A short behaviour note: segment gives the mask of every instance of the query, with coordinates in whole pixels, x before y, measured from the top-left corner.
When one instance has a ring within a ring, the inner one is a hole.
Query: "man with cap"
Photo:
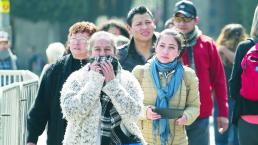
[[[0,70],[13,70],[17,69],[16,62],[17,57],[12,53],[10,49],[10,45],[8,33],[4,31],[0,31]]]
[[[213,107],[212,92],[214,92],[214,97],[217,101],[219,110],[219,114],[216,120],[218,125],[218,130],[222,133],[227,130],[228,126],[228,112],[227,95],[226,82],[224,70],[220,57],[214,42],[211,38],[207,36],[202,34],[197,25],[199,20],[196,9],[194,5],[191,1],[181,0],[175,4],[175,10],[173,16],[173,21],[174,27],[184,34],[186,41],[185,45],[183,49],[184,51],[182,57],[184,64],[192,68],[196,71],[197,76],[199,80],[199,89],[201,105],[200,110],[200,114],[196,121],[191,125],[186,127],[188,137],[189,141],[189,145],[210,145],[209,136],[209,117],[211,116]]]

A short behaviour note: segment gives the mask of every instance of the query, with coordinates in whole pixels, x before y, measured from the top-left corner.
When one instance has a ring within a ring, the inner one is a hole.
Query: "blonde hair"
[[[65,48],[63,44],[59,42],[53,42],[55,43],[51,43],[49,44],[47,49],[46,50],[46,54],[48,58],[48,60],[49,60],[53,61],[48,63],[52,63],[56,62],[57,59],[63,56],[65,52]]]
[[[110,41],[111,45],[114,49],[114,54],[116,54],[116,49],[115,40],[115,36],[112,34],[105,31],[100,31],[96,32],[93,34],[89,40],[88,51],[91,53],[93,45],[94,45],[94,43],[96,40],[105,39],[109,41]]]
[[[226,25],[225,25],[221,31],[221,32],[216,42],[219,45],[223,45],[227,47],[229,49],[233,51],[235,51],[236,48],[239,42],[244,40],[247,39],[247,35],[246,32],[244,28],[241,24],[228,24]]]
[[[257,4],[253,18],[253,19],[250,35],[252,37],[258,37],[258,6]]]

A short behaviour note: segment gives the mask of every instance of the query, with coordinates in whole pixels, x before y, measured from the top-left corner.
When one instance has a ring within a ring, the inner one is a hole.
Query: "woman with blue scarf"
[[[200,104],[198,88],[198,80],[195,73],[192,69],[182,65],[179,58],[182,44],[181,35],[176,30],[170,29],[166,29],[160,33],[160,36],[157,40],[155,48],[155,56],[144,65],[139,65],[134,68],[133,73],[140,83],[144,93],[144,107],[139,125],[146,141],[150,144],[171,145],[188,145],[187,136],[185,130],[185,125],[190,125],[198,117],[200,109]]]

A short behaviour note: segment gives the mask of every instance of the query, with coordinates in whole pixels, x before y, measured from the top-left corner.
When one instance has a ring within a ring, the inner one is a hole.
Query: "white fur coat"
[[[100,144],[100,126],[101,109],[100,96],[101,90],[107,94],[110,98],[114,106],[121,117],[123,125],[124,125],[128,132],[139,137],[144,145],[145,143],[142,134],[137,125],[137,121],[140,114],[143,108],[143,93],[139,83],[131,73],[122,69],[117,75],[116,78],[110,81],[103,87],[104,77],[100,74],[93,71],[88,71],[85,67],[71,74],[63,86],[61,93],[61,106],[64,117],[68,122],[63,143],[65,145],[95,145]]]

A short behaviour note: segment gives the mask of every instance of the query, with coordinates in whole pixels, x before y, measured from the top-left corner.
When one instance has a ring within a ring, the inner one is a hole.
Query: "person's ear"
[[[156,29],[156,25],[154,20],[153,19],[154,31]]]
[[[129,33],[132,34],[132,29],[130,25],[128,24],[126,24],[126,27]]]
[[[198,16],[196,16],[195,21],[196,25],[198,25],[200,20]]]
[[[7,46],[9,48],[11,48],[12,44],[11,46],[11,42],[8,41]]]
[[[181,50],[179,50],[177,54],[177,57],[179,57],[181,53]]]

